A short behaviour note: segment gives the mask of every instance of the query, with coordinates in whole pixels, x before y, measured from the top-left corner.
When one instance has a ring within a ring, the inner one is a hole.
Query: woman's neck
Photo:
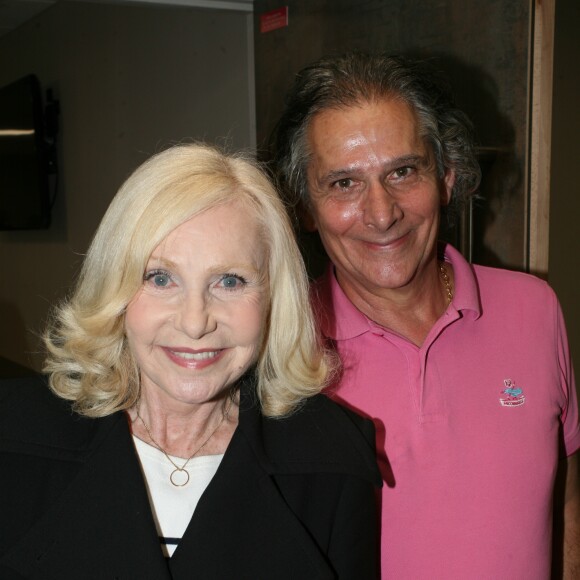
[[[131,429],[134,436],[170,455],[187,459],[193,456],[211,455],[224,453],[237,426],[239,413],[237,392],[231,395],[229,390],[217,400],[204,403],[200,405],[181,405],[170,408],[154,400],[144,392],[135,406],[128,411]]]

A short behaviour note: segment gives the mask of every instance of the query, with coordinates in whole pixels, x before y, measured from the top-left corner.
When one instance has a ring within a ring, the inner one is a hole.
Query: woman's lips
[[[225,352],[225,349],[211,350],[195,350],[184,348],[180,348],[162,347],[162,349],[170,360],[179,366],[191,369],[201,369],[210,366],[219,360]]]

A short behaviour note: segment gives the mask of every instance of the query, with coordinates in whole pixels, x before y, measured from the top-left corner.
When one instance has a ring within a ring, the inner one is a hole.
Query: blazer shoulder
[[[343,438],[346,434],[351,435],[347,432],[354,427],[366,442],[365,449],[371,449],[374,457],[375,449],[375,428],[373,422],[369,419],[362,416],[354,410],[348,408],[340,403],[333,400],[325,394],[320,394],[313,397],[306,402],[306,408],[311,407],[311,412],[316,413],[329,422],[329,428],[334,430],[337,437]],[[359,436],[354,438],[358,440]]]
[[[98,433],[104,420],[85,418],[74,412],[69,401],[61,399],[50,391],[46,377],[40,376],[0,380],[0,442],[1,450],[64,459],[77,459],[91,450],[96,443]]]
[[[273,471],[294,473],[303,472],[332,472],[348,474],[367,480],[378,486],[382,484],[375,457],[375,432],[373,423],[321,394],[308,399],[291,415],[280,418],[262,418],[261,441],[255,442],[257,447],[262,450]]]

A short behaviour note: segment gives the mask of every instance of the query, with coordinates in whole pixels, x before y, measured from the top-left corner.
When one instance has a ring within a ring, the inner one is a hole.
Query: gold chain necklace
[[[444,285],[448,305],[451,304],[453,297],[453,290],[451,284],[450,278],[445,265],[444,262],[439,262],[439,268]]]
[[[171,483],[177,487],[182,487],[188,484],[190,479],[190,475],[186,468],[190,460],[194,458],[206,445],[217,431],[224,421],[229,415],[233,401],[233,392],[230,397],[229,405],[225,411],[222,408],[222,418],[206,439],[185,462],[182,466],[177,465],[166,451],[157,442],[153,437],[150,429],[139,413],[139,407],[136,408],[137,417],[140,419],[149,437],[156,448],[163,453],[175,469],[171,473],[169,478]],[[179,479],[184,477],[186,479]]]

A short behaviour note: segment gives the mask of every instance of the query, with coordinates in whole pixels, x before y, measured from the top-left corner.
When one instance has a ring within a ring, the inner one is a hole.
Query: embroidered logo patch
[[[500,393],[504,396],[499,399],[501,405],[505,407],[514,407],[523,405],[525,402],[525,397],[522,389],[516,386],[514,381],[510,379],[504,379],[504,389]]]

